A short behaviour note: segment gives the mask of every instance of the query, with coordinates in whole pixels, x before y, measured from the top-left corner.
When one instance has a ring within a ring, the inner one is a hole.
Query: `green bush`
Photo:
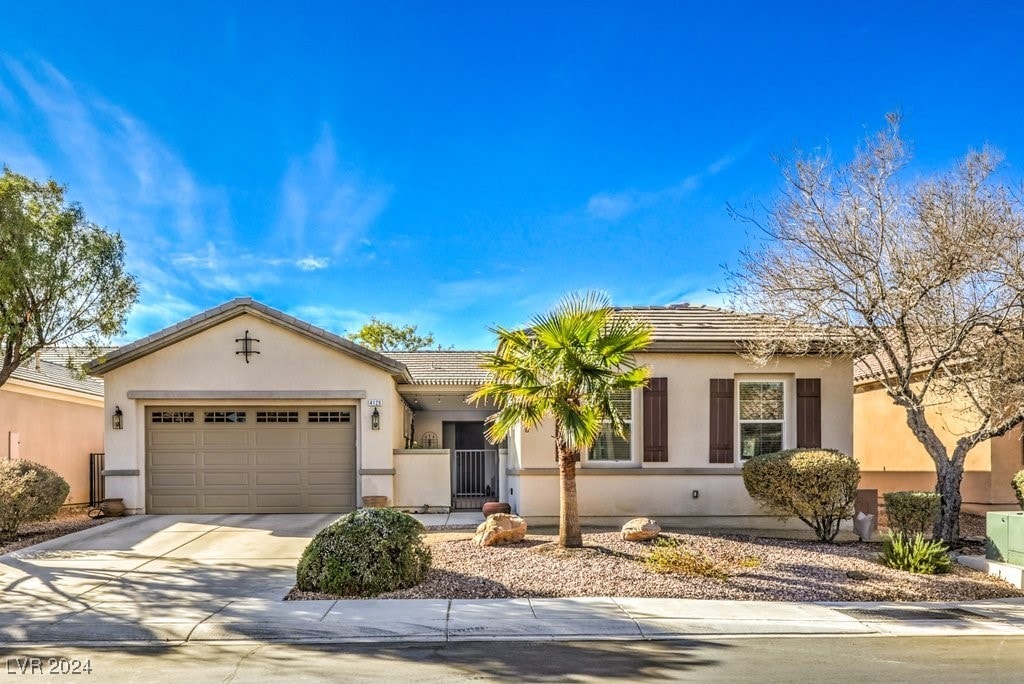
[[[722,563],[717,563],[705,554],[693,552],[682,547],[680,543],[674,539],[658,538],[655,542],[651,553],[644,561],[645,567],[651,572],[662,574],[682,574],[707,577],[713,579],[726,580],[728,575],[724,568]]]
[[[836,450],[824,449],[793,449],[752,457],[743,466],[743,482],[750,496],[783,519],[794,516],[813,529],[818,539],[827,542],[834,540],[843,519],[852,518],[857,487],[860,479],[859,467],[855,459]]]
[[[902,491],[885,493],[884,498],[889,526],[890,530],[909,538],[916,534],[932,536],[934,527],[940,512],[941,497],[938,493],[919,491]]]
[[[60,475],[43,465],[24,460],[0,461],[0,539],[13,539],[22,523],[46,520],[54,516],[67,498],[69,491],[69,485]]]
[[[1011,481],[1011,485],[1013,489],[1021,509],[1024,510],[1024,469],[1015,474]]]
[[[318,533],[302,553],[297,569],[297,586],[299,590],[346,596],[371,596],[416,585],[424,579],[431,566],[431,554],[422,542],[423,525],[410,516],[390,508],[366,508],[347,514]]]
[[[925,540],[924,535],[919,533],[910,538],[898,533],[890,532],[883,544],[883,549],[880,555],[881,562],[888,567],[913,573],[926,574],[941,574],[951,571],[952,562],[945,544],[940,541]]]

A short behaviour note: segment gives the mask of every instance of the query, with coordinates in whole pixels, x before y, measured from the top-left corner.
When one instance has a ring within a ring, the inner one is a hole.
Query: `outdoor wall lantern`
[[[380,414],[377,408],[374,409],[371,415],[371,428],[374,430],[380,430]]]
[[[112,428],[115,430],[123,430],[123,413],[119,406],[115,406],[115,409],[112,415]]]

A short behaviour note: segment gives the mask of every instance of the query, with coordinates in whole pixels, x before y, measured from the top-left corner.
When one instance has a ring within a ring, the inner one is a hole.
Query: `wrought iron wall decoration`
[[[260,351],[253,349],[253,342],[259,342],[260,340],[249,336],[249,332],[247,329],[243,338],[236,338],[234,342],[242,342],[242,350],[236,351],[236,355],[239,354],[243,355],[247,364],[249,363],[249,357],[254,354],[259,355]]]

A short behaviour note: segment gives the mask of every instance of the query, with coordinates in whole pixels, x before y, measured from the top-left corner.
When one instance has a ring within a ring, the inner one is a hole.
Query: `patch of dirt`
[[[14,540],[0,541],[0,555],[14,551],[75,532],[109,522],[113,518],[88,518],[86,507],[80,506],[61,508],[56,517],[48,521],[28,523],[21,526]]]

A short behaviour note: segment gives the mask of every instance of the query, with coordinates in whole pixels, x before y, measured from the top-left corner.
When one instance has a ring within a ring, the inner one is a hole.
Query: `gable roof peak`
[[[85,369],[89,374],[100,375],[227,321],[247,313],[251,314],[337,350],[350,354],[399,378],[405,380],[409,378],[408,369],[400,362],[300,319],[256,301],[251,297],[238,297],[123,346],[85,365]]]

